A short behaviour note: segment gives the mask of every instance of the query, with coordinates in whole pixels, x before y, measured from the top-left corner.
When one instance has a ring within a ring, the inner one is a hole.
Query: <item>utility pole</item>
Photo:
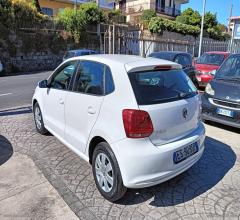
[[[75,0],[74,8],[75,10],[75,14],[78,14],[76,13],[77,11],[77,0]]]
[[[206,6],[206,0],[203,0],[203,10],[202,14],[201,29],[200,37],[199,50],[198,57],[200,57],[201,56],[202,48],[203,35],[204,23],[205,12]]]
[[[102,47],[101,49],[102,45],[101,32],[100,20],[97,25],[97,36],[99,36],[99,40],[100,46],[99,44],[100,47],[99,48],[101,53]],[[96,4],[98,9],[100,9],[100,0],[96,0]]]
[[[228,33],[230,33],[230,27],[232,14],[233,8],[233,4],[231,4],[230,7],[230,12],[228,22]]]

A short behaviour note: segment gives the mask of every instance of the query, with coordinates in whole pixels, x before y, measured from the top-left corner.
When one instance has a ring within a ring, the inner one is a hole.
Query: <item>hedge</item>
[[[165,31],[167,31],[179,33],[185,35],[191,35],[195,37],[197,37],[200,33],[200,28],[198,27],[193,26],[184,24],[174,21],[167,19],[166,19],[159,17],[155,17],[151,19],[148,26],[149,31],[153,33],[157,33],[161,34]]]

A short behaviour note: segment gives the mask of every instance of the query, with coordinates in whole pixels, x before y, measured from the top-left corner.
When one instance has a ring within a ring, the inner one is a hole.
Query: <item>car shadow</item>
[[[9,160],[13,154],[13,149],[12,145],[8,139],[1,135],[0,136],[0,166]]]
[[[32,111],[31,107],[29,106],[25,107],[15,108],[4,110],[0,110],[0,116],[8,116],[17,115],[31,113]]]
[[[206,137],[205,144],[205,150],[203,155],[201,159],[191,168],[180,175],[168,181],[153,187],[146,188],[142,189],[130,189],[123,198],[116,203],[124,205],[130,205],[139,204],[147,201],[151,199],[150,206],[159,207],[166,207],[184,203],[193,199],[206,192],[217,184],[228,172],[234,165],[236,160],[236,156],[234,152],[231,147],[210,137]]]

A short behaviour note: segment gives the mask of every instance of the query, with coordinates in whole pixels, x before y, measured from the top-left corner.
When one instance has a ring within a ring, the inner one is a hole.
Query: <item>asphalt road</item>
[[[31,99],[38,81],[45,79],[52,73],[50,72],[41,72],[39,73],[30,74],[26,74],[15,76],[8,76],[0,77],[0,109],[6,109],[13,108],[17,106],[27,106],[31,105]]]

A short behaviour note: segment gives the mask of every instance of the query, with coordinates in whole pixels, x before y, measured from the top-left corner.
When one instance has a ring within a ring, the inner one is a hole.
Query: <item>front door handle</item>
[[[59,104],[63,105],[64,103],[64,101],[61,97],[59,100]]]
[[[89,114],[95,114],[96,113],[95,109],[91,106],[89,106],[87,110]]]

